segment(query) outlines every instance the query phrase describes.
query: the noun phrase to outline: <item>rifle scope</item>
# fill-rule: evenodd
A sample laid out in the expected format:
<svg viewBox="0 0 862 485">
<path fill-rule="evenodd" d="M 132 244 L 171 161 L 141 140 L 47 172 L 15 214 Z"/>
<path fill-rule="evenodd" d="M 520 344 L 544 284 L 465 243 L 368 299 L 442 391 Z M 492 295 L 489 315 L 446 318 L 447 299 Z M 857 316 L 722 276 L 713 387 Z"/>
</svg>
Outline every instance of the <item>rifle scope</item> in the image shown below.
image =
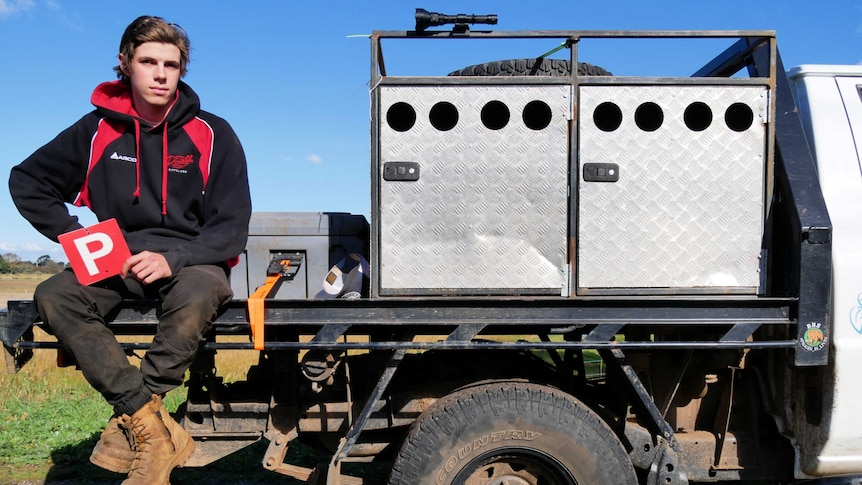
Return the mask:
<svg viewBox="0 0 862 485">
<path fill-rule="evenodd" d="M 468 24 L 497 24 L 497 14 L 485 15 L 468 15 L 464 14 L 448 15 L 435 12 L 429 12 L 425 9 L 417 8 L 415 14 L 416 24 L 415 31 L 422 31 L 431 26 L 440 26 L 450 24 L 465 26 Z"/>
</svg>

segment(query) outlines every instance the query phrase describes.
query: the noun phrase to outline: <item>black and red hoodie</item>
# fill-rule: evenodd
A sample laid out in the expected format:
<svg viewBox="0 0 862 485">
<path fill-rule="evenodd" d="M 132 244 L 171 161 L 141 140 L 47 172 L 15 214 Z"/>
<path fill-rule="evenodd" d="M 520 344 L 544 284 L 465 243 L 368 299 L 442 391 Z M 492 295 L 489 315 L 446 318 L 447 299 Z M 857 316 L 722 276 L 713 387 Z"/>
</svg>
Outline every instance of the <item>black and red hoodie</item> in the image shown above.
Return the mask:
<svg viewBox="0 0 862 485">
<path fill-rule="evenodd" d="M 180 81 L 175 102 L 163 123 L 154 126 L 135 115 L 129 86 L 121 81 L 100 84 L 90 98 L 96 108 L 14 168 L 9 179 L 10 193 L 20 213 L 40 232 L 55 242 L 60 234 L 83 227 L 69 212 L 65 203 L 89 207 L 100 221 L 116 217 L 133 254 L 146 250 L 163 254 L 174 274 L 185 266 L 224 263 L 240 255 L 246 244 L 251 207 L 245 156 L 237 136 L 226 121 L 200 109 L 199 98 L 189 86 Z"/>
</svg>

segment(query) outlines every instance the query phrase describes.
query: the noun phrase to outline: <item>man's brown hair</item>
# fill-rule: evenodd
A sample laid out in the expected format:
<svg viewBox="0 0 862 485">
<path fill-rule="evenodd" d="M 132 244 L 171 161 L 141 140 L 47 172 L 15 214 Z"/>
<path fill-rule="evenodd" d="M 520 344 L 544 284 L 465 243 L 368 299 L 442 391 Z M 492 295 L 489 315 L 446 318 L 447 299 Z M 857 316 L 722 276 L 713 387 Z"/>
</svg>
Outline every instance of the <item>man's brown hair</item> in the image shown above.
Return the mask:
<svg viewBox="0 0 862 485">
<path fill-rule="evenodd" d="M 133 59 L 135 49 L 142 44 L 148 42 L 155 42 L 176 45 L 180 51 L 180 78 L 187 73 L 187 66 L 190 61 L 190 42 L 187 34 L 179 25 L 166 22 L 163 18 L 154 16 L 141 16 L 134 20 L 126 29 L 120 41 L 119 52 L 122 56 L 126 65 Z M 119 79 L 126 81 L 129 80 L 119 65 L 113 68 Z"/>
</svg>

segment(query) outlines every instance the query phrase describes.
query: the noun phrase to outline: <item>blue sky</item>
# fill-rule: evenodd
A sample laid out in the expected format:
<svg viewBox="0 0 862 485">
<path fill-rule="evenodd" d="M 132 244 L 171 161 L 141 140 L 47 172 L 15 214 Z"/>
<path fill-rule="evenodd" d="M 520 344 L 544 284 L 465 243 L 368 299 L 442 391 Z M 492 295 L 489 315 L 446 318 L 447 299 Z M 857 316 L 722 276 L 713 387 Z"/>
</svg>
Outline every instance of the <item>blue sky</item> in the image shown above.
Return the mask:
<svg viewBox="0 0 862 485">
<path fill-rule="evenodd" d="M 376 30 L 412 30 L 415 7 L 447 13 L 499 14 L 498 30 L 547 29 L 597 30 L 602 29 L 704 29 L 777 30 L 779 48 L 786 67 L 802 64 L 857 64 L 862 62 L 862 0 L 733 0 L 711 1 L 694 0 L 440 1 L 410 3 L 399 0 L 327 2 L 205 0 L 149 2 L 133 0 L 0 0 L 0 169 L 4 182 L 0 197 L 0 254 L 14 253 L 29 261 L 48 253 L 56 261 L 66 261 L 60 249 L 30 227 L 13 206 L 5 184 L 10 169 L 91 109 L 89 94 L 98 83 L 112 79 L 119 39 L 126 25 L 141 14 L 158 15 L 183 26 L 192 38 L 192 60 L 185 80 L 201 95 L 203 108 L 227 119 L 238 133 L 248 157 L 253 202 L 255 211 L 339 211 L 370 215 L 369 132 L 369 41 L 360 35 Z M 463 42 L 446 41 L 433 43 L 401 42 L 383 46 L 390 74 L 438 74 L 490 60 L 540 55 L 556 46 L 545 42 L 518 44 L 486 41 L 479 51 L 465 48 Z M 688 75 L 726 45 L 706 42 L 693 47 L 655 41 L 644 47 L 614 42 L 581 45 L 581 59 L 625 75 Z M 84 223 L 96 222 L 86 212 L 75 210 Z"/>
</svg>

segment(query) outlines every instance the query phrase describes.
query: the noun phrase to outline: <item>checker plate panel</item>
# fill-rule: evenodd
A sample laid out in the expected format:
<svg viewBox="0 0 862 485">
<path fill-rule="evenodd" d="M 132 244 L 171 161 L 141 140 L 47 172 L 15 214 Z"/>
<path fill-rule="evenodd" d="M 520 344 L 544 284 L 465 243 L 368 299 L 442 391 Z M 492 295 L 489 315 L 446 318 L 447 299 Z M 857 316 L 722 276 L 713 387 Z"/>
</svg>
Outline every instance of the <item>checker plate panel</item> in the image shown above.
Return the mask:
<svg viewBox="0 0 862 485">
<path fill-rule="evenodd" d="M 766 88 L 741 86 L 583 86 L 580 92 L 579 175 L 586 163 L 616 163 L 619 167 L 617 183 L 587 182 L 579 176 L 577 288 L 676 288 L 753 293 L 758 289 L 764 205 Z M 661 127 L 651 133 L 636 126 L 634 112 L 646 100 L 658 104 L 664 113 Z M 593 114 L 602 103 L 615 103 L 622 113 L 622 124 L 614 132 L 598 129 Z M 706 103 L 712 113 L 712 123 L 702 131 L 689 130 L 684 121 L 684 112 L 694 102 Z M 725 112 L 733 103 L 743 103 L 751 109 L 754 121 L 748 129 L 738 132 L 730 129 L 725 121 Z"/>
<path fill-rule="evenodd" d="M 569 86 L 384 86 L 380 87 L 379 168 L 380 289 L 422 294 L 465 290 L 491 293 L 536 290 L 560 294 L 567 285 L 566 258 L 568 215 L 568 114 L 571 103 Z M 421 174 L 416 182 L 383 180 L 383 168 L 386 162 L 418 162 Z M 406 131 L 394 131 L 387 122 L 388 109 L 397 103 L 407 103 L 416 111 L 415 124 Z M 508 125 L 498 130 L 488 129 L 481 121 L 482 106 L 494 101 L 504 103 L 510 114 Z M 444 132 L 431 125 L 431 109 L 439 102 L 449 102 L 457 109 L 458 120 L 453 129 Z M 523 114 L 528 102 L 543 101 L 550 109 L 550 124 L 539 131 L 526 127 Z"/>
</svg>

